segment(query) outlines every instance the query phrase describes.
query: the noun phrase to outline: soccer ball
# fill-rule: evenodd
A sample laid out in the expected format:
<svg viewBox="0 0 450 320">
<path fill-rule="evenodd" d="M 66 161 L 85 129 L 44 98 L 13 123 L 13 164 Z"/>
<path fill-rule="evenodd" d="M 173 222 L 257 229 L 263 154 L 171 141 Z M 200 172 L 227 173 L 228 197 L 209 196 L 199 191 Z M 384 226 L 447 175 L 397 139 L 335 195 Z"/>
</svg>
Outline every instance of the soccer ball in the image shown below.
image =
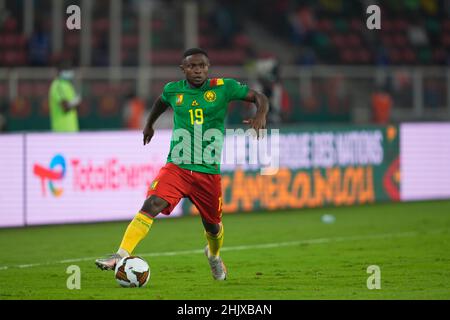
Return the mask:
<svg viewBox="0 0 450 320">
<path fill-rule="evenodd" d="M 118 283 L 123 287 L 142 287 L 146 285 L 150 277 L 150 268 L 147 262 L 141 258 L 136 256 L 123 257 L 116 265 L 115 270 L 115 278 Z"/>
</svg>

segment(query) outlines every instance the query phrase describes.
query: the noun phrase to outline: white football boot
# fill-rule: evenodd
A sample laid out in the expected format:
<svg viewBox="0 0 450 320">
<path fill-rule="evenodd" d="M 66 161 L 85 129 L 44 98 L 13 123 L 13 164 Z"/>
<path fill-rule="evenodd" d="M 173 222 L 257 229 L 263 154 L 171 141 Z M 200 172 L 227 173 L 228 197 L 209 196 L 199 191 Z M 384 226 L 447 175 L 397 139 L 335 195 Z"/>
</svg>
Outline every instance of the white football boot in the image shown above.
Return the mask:
<svg viewBox="0 0 450 320">
<path fill-rule="evenodd" d="M 122 256 L 117 253 L 109 255 L 105 258 L 96 259 L 95 262 L 96 266 L 103 270 L 114 270 L 116 265 L 122 258 Z"/>
<path fill-rule="evenodd" d="M 227 269 L 219 255 L 216 257 L 211 255 L 209 249 L 208 244 L 205 248 L 205 255 L 207 256 L 211 269 L 213 278 L 216 280 L 225 280 L 227 275 Z"/>
</svg>

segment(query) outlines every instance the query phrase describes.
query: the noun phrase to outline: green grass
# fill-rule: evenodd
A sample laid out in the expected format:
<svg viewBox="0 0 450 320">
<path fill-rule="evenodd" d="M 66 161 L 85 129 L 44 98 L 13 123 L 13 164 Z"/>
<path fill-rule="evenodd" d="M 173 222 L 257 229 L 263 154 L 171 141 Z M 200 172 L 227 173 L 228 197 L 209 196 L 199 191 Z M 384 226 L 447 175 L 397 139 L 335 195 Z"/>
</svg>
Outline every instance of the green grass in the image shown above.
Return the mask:
<svg viewBox="0 0 450 320">
<path fill-rule="evenodd" d="M 151 278 L 147 287 L 136 289 L 125 289 L 117 286 L 112 273 L 96 269 L 92 259 L 61 264 L 60 260 L 102 256 L 116 250 L 128 222 L 76 225 L 35 227 L 21 229 L 0 229 L 0 245 L 2 252 L 0 263 L 0 299 L 260 299 L 450 299 L 450 201 L 431 202 L 381 204 L 365 206 L 224 215 L 225 233 L 225 248 L 221 255 L 228 267 L 229 277 L 225 282 L 213 282 L 206 259 L 201 253 L 158 256 L 158 253 L 202 249 L 206 244 L 199 217 L 159 220 L 155 222 L 148 237 L 137 247 L 136 254 L 143 254 L 151 267 Z M 66 267 L 76 263 L 81 269 L 81 290 L 66 289 Z M 369 274 L 365 271 L 369 265 L 378 265 L 381 270 L 381 290 L 368 290 L 366 284 Z M 277 247 L 258 248 L 237 250 L 236 246 L 251 246 L 287 242 L 296 242 Z M 332 224 L 321 223 L 321 216 L 326 213 L 335 215 L 336 221 Z M 17 267 L 24 264 L 39 264 L 23 268 Z M 305 240 L 322 239 L 310 242 Z"/>
</svg>

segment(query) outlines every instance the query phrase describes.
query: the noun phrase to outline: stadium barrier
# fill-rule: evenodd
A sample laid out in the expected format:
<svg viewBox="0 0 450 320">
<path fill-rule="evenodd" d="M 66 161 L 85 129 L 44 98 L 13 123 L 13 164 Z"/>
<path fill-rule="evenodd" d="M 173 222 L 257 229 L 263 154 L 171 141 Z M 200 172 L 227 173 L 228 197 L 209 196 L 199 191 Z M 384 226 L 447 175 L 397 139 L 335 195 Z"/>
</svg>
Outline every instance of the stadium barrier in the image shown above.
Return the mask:
<svg viewBox="0 0 450 320">
<path fill-rule="evenodd" d="M 403 201 L 450 198 L 450 123 L 437 123 L 415 124 L 410 123 L 397 126 L 335 126 L 280 130 L 279 147 L 279 171 L 273 175 L 260 175 L 258 165 L 238 165 L 227 163 L 222 165 L 223 208 L 225 215 L 232 212 L 365 204 L 384 201 Z M 158 130 L 149 146 L 144 148 L 142 144 L 142 133 L 137 131 L 101 132 L 83 132 L 75 134 L 29 133 L 0 135 L 0 227 L 124 220 L 131 219 L 140 207 L 147 191 L 160 167 L 164 165 L 169 148 L 171 130 Z M 170 217 L 197 213 L 189 200 L 182 200 Z"/>
</svg>

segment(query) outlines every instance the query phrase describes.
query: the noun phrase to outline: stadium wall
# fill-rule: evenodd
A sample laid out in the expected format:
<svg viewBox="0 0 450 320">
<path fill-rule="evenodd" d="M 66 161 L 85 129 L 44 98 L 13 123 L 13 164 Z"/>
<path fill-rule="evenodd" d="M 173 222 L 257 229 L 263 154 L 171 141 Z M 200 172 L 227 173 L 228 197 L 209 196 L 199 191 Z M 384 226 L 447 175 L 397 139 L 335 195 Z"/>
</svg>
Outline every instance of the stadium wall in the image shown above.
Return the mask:
<svg viewBox="0 0 450 320">
<path fill-rule="evenodd" d="M 397 126 L 344 126 L 305 128 L 298 130 L 281 130 L 279 140 L 279 171 L 274 175 L 261 175 L 257 165 L 238 165 L 226 163 L 222 165 L 223 209 L 225 214 L 241 211 L 267 210 L 363 204 L 384 201 L 405 201 L 450 198 L 450 139 L 450 123 L 408 123 Z M 158 130 L 149 147 L 142 147 L 141 132 L 129 131 L 111 132 L 84 132 L 76 134 L 26 133 L 0 136 L 0 227 L 14 227 L 32 225 L 127 220 L 133 217 L 145 197 L 146 190 L 166 160 L 171 134 L 171 130 Z M 198 214 L 190 202 L 185 199 L 176 208 L 170 217 L 188 214 Z"/>
</svg>

